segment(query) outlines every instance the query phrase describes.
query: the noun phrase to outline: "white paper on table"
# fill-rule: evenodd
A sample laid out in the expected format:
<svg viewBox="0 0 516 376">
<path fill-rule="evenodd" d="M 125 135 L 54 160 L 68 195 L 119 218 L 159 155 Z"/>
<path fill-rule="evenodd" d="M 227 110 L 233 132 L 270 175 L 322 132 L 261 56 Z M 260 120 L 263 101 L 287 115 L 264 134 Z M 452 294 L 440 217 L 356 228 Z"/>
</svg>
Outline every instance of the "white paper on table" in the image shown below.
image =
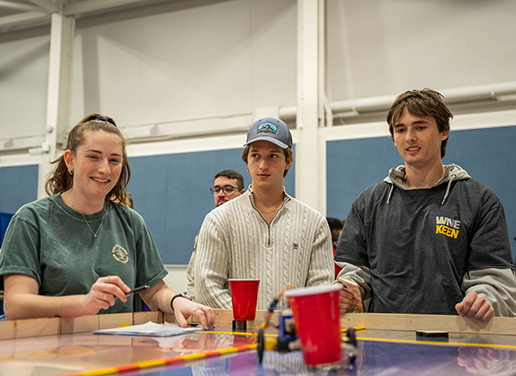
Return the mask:
<svg viewBox="0 0 516 376">
<path fill-rule="evenodd" d="M 171 324 L 166 322 L 163 324 L 158 324 L 150 321 L 144 324 L 110 329 L 107 329 L 93 331 L 92 334 L 105 335 L 139 336 L 160 337 L 164 337 L 173 336 L 202 331 L 202 328 L 189 327 L 183 328 L 175 324 Z"/>
</svg>

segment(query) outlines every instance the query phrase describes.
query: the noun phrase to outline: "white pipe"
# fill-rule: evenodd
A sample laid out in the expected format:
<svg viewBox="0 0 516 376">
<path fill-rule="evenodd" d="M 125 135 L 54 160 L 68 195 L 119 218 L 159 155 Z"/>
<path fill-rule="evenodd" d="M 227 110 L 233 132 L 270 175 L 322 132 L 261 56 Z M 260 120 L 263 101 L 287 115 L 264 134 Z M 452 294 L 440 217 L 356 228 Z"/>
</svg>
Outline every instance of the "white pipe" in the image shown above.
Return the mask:
<svg viewBox="0 0 516 376">
<path fill-rule="evenodd" d="M 452 104 L 465 103 L 470 101 L 491 100 L 496 101 L 497 97 L 516 94 L 516 81 L 505 82 L 505 83 L 482 85 L 450 89 L 444 89 L 439 92 L 444 95 L 446 104 Z M 396 95 L 373 97 L 360 99 L 331 102 L 330 107 L 334 113 L 349 112 L 354 112 L 358 115 L 362 113 L 388 109 L 395 99 Z"/>
<path fill-rule="evenodd" d="M 289 107 L 283 107 L 279 108 L 279 117 L 283 120 L 291 120 L 296 119 L 297 110 L 297 106 L 291 106 Z"/>
<path fill-rule="evenodd" d="M 516 80 L 504 83 L 473 86 L 461 88 L 444 89 L 439 92 L 444 95 L 446 104 L 457 104 L 472 101 L 491 100 L 496 101 L 501 96 L 516 95 Z M 332 102 L 325 105 L 326 126 L 332 126 L 333 115 L 338 112 L 340 116 L 344 113 L 350 116 L 358 116 L 368 112 L 388 110 L 395 99 L 397 95 L 384 96 Z M 200 130 L 178 135 L 167 134 L 156 136 L 152 135 L 131 139 L 132 142 L 136 142 L 192 137 L 211 133 L 204 130 Z M 297 112 L 297 106 L 279 107 L 279 117 L 285 121 L 295 121 Z M 217 133 L 221 131 L 216 129 L 212 132 Z M 232 131 L 237 131 L 237 129 L 232 129 Z"/>
<path fill-rule="evenodd" d="M 474 100 L 489 100 L 487 99 L 497 100 L 497 97 L 507 95 L 516 94 L 516 81 L 502 83 L 482 85 L 462 88 L 450 89 L 443 90 L 442 93 L 445 97 L 445 101 L 448 103 L 464 102 Z"/>
</svg>

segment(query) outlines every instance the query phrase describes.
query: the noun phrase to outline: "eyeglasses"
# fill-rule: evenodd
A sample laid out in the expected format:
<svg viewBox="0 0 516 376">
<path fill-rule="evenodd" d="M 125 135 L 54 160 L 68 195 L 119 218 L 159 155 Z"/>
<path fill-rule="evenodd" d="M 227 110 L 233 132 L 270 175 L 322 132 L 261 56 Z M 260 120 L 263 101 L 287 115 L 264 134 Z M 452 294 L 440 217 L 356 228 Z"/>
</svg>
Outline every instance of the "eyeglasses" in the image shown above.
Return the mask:
<svg viewBox="0 0 516 376">
<path fill-rule="evenodd" d="M 239 188 L 230 185 L 226 185 L 223 187 L 216 186 L 212 188 L 210 188 L 210 192 L 211 190 L 212 194 L 216 194 L 220 193 L 221 190 L 223 190 L 225 194 L 229 194 L 233 192 L 236 188 L 237 189 Z"/>
</svg>

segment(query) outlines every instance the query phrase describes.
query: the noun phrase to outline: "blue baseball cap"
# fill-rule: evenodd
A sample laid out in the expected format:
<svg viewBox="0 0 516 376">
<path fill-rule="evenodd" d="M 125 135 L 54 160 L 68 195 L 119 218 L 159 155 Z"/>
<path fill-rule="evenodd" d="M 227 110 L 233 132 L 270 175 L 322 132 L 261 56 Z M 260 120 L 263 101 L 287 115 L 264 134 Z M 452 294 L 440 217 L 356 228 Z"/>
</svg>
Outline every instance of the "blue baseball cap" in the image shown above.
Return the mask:
<svg viewBox="0 0 516 376">
<path fill-rule="evenodd" d="M 253 123 L 253 124 L 248 131 L 247 136 L 247 140 L 244 146 L 257 141 L 268 141 L 284 149 L 292 148 L 292 136 L 286 124 L 281 120 L 270 117 L 260 119 Z"/>
</svg>

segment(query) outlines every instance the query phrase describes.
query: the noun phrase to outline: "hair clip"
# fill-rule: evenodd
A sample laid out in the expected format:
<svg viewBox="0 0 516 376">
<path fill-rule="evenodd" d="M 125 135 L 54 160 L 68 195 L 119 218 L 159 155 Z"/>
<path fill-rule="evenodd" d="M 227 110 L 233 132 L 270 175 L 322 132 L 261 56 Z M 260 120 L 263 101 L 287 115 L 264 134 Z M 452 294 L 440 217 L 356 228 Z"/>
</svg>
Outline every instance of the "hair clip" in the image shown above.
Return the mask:
<svg viewBox="0 0 516 376">
<path fill-rule="evenodd" d="M 102 116 L 99 116 L 95 119 L 97 120 L 104 121 L 104 122 L 108 122 L 108 120 Z"/>
</svg>

